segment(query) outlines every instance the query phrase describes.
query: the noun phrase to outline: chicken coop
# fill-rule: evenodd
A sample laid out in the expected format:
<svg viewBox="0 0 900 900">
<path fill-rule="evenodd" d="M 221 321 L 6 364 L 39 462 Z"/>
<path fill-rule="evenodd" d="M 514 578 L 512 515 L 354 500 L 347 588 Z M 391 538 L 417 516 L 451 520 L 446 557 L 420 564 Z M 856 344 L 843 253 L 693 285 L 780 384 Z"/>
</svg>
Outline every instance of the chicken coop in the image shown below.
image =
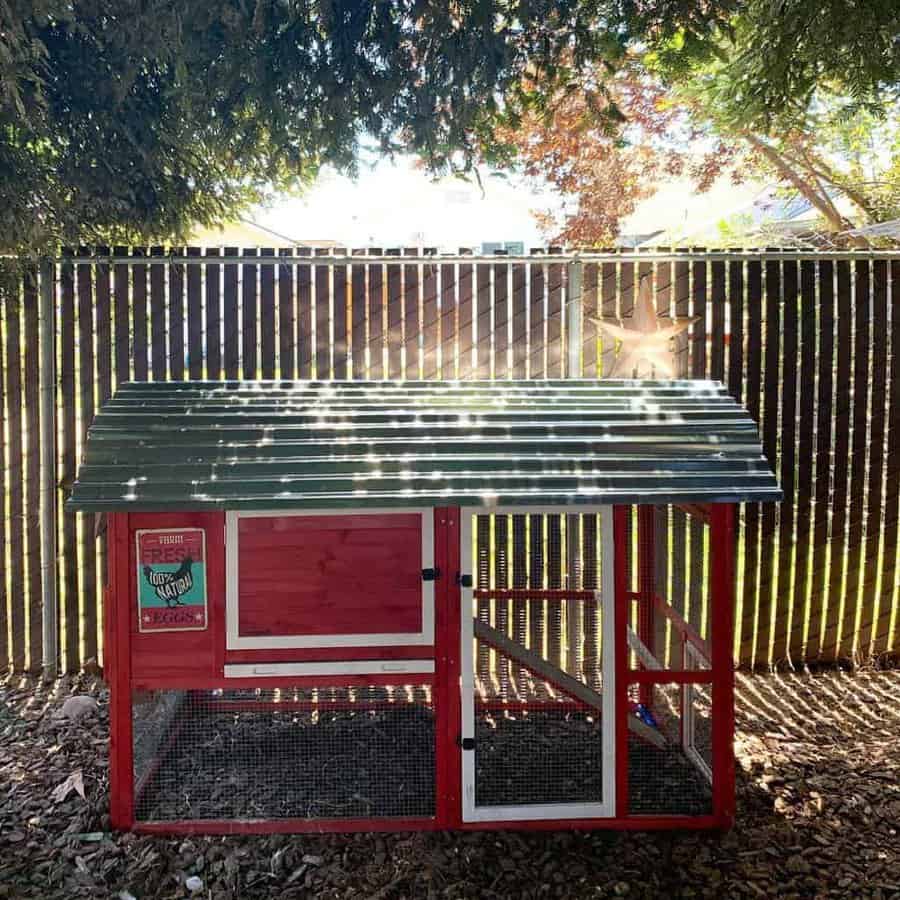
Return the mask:
<svg viewBox="0 0 900 900">
<path fill-rule="evenodd" d="M 751 419 L 718 382 L 572 380 L 483 382 L 205 382 L 125 384 L 101 409 L 91 427 L 69 507 L 105 517 L 108 571 L 103 655 L 110 692 L 111 821 L 124 830 L 208 833 L 526 827 L 727 828 L 734 814 L 733 626 L 736 504 L 776 501 L 781 496 Z"/>
</svg>

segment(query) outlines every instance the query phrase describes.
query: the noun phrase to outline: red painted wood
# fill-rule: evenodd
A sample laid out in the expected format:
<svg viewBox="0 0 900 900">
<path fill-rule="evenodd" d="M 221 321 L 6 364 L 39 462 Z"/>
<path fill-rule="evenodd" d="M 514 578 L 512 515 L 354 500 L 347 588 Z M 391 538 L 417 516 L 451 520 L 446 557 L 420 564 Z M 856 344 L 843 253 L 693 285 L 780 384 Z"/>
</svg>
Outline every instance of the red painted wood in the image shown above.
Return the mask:
<svg viewBox="0 0 900 900">
<path fill-rule="evenodd" d="M 279 516 L 239 519 L 239 633 L 243 636 L 298 635 L 333 635 L 418 632 L 422 626 L 422 592 L 421 515 L 400 513 L 387 515 L 317 516 Z"/>
<path fill-rule="evenodd" d="M 222 672 L 221 650 L 224 646 L 224 513 L 179 512 L 134 514 L 129 517 L 126 546 L 128 599 L 124 614 L 130 624 L 131 662 L 134 678 L 159 679 L 164 686 L 181 687 L 184 679 L 194 677 L 210 678 Z M 206 571 L 209 627 L 202 631 L 143 633 L 138 631 L 136 585 L 137 565 L 135 535 L 137 529 L 195 527 L 204 529 L 206 536 Z"/>
<path fill-rule="evenodd" d="M 712 774 L 713 812 L 717 816 L 732 820 L 735 812 L 735 765 L 733 744 L 734 738 L 734 668 L 732 648 L 734 617 L 734 586 L 735 512 L 733 504 L 718 504 L 713 506 L 710 525 L 711 558 L 710 595 L 712 626 Z"/>
<path fill-rule="evenodd" d="M 108 518 L 109 574 L 112 601 L 107 608 L 107 615 L 112 616 L 108 632 L 114 636 L 106 650 L 109 668 L 110 703 L 109 707 L 110 723 L 110 822 L 115 829 L 129 829 L 134 819 L 132 725 L 131 714 L 131 661 L 130 657 L 131 621 L 129 614 L 132 582 L 128 560 L 129 517 L 123 513 L 111 513 Z"/>
<path fill-rule="evenodd" d="M 151 675 L 134 675 L 131 686 L 136 690 L 150 690 L 164 688 L 176 688 L 186 690 L 204 690 L 258 688 L 263 689 L 279 688 L 330 687 L 348 687 L 424 685 L 432 685 L 435 679 L 433 674 L 423 673 L 353 674 L 303 676 L 239 677 L 230 678 L 177 674 L 171 676 L 155 673 Z"/>
<path fill-rule="evenodd" d="M 616 816 L 622 818 L 628 815 L 628 708 L 627 689 L 628 667 L 626 629 L 629 619 L 629 602 L 628 591 L 629 579 L 627 547 L 628 529 L 627 517 L 628 507 L 616 505 L 613 512 L 614 546 L 614 573 L 615 589 L 614 612 L 614 639 L 613 644 L 615 679 L 615 716 Z"/>
<path fill-rule="evenodd" d="M 641 671 L 629 670 L 627 677 L 628 685 L 681 684 L 695 683 L 706 684 L 712 683 L 713 679 L 709 670 L 645 670 Z"/>
<path fill-rule="evenodd" d="M 440 830 L 441 826 L 432 818 L 421 818 L 417 819 L 384 817 L 376 819 L 283 819 L 261 820 L 186 820 L 171 822 L 137 822 L 133 829 L 136 833 L 155 834 L 200 834 L 223 835 L 287 833 L 332 833 L 428 831 Z"/>
<path fill-rule="evenodd" d="M 448 710 L 448 696 L 450 689 L 448 674 L 448 649 L 451 645 L 448 603 L 450 591 L 456 590 L 455 579 L 446 577 L 436 582 L 435 605 L 435 643 L 436 647 L 435 668 L 435 764 L 436 818 L 442 822 L 447 822 L 450 817 L 451 795 L 454 781 L 460 776 L 453 771 L 449 757 L 451 743 L 449 739 Z M 448 520 L 453 512 L 445 508 L 435 508 L 434 513 L 434 563 L 442 571 L 448 571 Z"/>
<path fill-rule="evenodd" d="M 219 835 L 287 833 L 329 833 L 431 831 L 445 830 L 446 826 L 434 818 L 410 819 L 390 818 L 368 819 L 333 819 L 225 820 L 185 820 L 170 822 L 136 822 L 132 831 L 148 834 L 208 834 Z M 452 827 L 467 831 L 502 830 L 531 831 L 566 830 L 592 831 L 597 830 L 619 830 L 640 831 L 690 829 L 695 830 L 729 829 L 734 821 L 726 817 L 708 816 L 636 816 L 627 818 L 572 819 L 461 823 Z"/>
<path fill-rule="evenodd" d="M 443 605 L 446 611 L 446 632 L 441 636 L 444 661 L 442 671 L 446 686 L 444 705 L 442 739 L 446 749 L 442 757 L 447 770 L 446 779 L 447 786 L 446 827 L 459 828 L 462 823 L 462 765 L 461 750 L 456 738 L 461 735 L 462 725 L 461 668 L 461 590 L 456 584 L 456 573 L 460 572 L 461 560 L 461 538 L 460 534 L 461 512 L 460 507 L 452 507 L 447 509 L 446 534 L 447 553 L 446 558 L 448 578 L 446 583 Z"/>
</svg>

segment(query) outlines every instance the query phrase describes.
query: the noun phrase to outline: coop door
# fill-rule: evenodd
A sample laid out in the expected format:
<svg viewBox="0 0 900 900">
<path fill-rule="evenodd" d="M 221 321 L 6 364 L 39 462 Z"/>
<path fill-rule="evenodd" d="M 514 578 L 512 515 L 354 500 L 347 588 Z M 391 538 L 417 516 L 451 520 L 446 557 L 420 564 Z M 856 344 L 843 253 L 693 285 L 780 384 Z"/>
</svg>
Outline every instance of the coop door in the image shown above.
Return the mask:
<svg viewBox="0 0 900 900">
<path fill-rule="evenodd" d="M 227 570 L 227 650 L 280 650 L 298 648 L 365 648 L 432 644 L 434 627 L 433 511 L 369 511 L 362 512 L 228 513 L 226 522 Z"/>
<path fill-rule="evenodd" d="M 461 616 L 463 820 L 468 822 L 607 817 L 614 814 L 614 756 L 613 553 L 612 508 L 603 507 L 587 514 L 462 511 L 461 557 L 464 574 L 471 573 L 471 585 L 462 578 Z"/>
</svg>

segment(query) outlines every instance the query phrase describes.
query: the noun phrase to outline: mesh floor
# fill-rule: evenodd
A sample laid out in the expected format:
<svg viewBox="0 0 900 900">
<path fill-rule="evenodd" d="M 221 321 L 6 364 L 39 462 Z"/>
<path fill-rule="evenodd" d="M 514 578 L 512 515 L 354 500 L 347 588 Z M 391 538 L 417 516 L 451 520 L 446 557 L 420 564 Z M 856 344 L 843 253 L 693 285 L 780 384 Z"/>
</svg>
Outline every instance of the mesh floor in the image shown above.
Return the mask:
<svg viewBox="0 0 900 900">
<path fill-rule="evenodd" d="M 179 704 L 172 703 L 170 691 L 155 691 L 156 702 L 135 705 L 136 820 L 165 821 L 193 819 L 232 819 L 426 817 L 435 814 L 434 711 L 423 688 L 390 694 L 382 688 L 357 691 L 261 691 L 189 692 Z M 144 727 L 140 717 L 154 718 L 154 727 Z"/>
<path fill-rule="evenodd" d="M 667 747 L 659 748 L 633 734 L 629 736 L 629 811 L 633 814 L 674 815 L 707 815 L 712 813 L 712 794 L 708 771 L 704 772 L 698 756 L 709 766 L 711 762 L 710 717 L 707 685 L 697 685 L 687 694 L 681 685 L 662 684 L 649 687 L 649 704 L 645 704 L 646 711 L 653 719 L 655 729 L 666 738 Z M 686 697 L 691 697 L 693 712 L 693 729 L 684 728 L 683 703 Z M 633 687 L 628 691 L 633 701 L 641 700 L 638 690 Z"/>
<path fill-rule="evenodd" d="M 475 780 L 476 804 L 482 806 L 539 803 L 602 802 L 602 753 L 600 720 L 593 715 L 579 710 L 534 710 L 515 712 L 482 709 L 476 711 Z"/>
</svg>

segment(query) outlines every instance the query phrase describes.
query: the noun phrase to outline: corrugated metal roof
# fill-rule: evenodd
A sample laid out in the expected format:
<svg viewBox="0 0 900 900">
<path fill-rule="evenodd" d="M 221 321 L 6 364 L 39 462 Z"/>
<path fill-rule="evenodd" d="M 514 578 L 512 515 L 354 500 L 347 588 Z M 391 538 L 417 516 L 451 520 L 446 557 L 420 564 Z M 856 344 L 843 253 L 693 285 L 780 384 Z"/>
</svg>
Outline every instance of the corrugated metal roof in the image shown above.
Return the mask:
<svg viewBox="0 0 900 900">
<path fill-rule="evenodd" d="M 544 381 L 388 382 L 312 381 L 127 383 L 102 407 L 90 429 L 83 461 L 68 506 L 89 511 L 225 508 L 307 508 L 439 505 L 554 505 L 651 502 L 768 501 L 782 498 L 774 476 L 763 456 L 755 423 L 719 383 L 704 381 L 552 380 Z"/>
</svg>

